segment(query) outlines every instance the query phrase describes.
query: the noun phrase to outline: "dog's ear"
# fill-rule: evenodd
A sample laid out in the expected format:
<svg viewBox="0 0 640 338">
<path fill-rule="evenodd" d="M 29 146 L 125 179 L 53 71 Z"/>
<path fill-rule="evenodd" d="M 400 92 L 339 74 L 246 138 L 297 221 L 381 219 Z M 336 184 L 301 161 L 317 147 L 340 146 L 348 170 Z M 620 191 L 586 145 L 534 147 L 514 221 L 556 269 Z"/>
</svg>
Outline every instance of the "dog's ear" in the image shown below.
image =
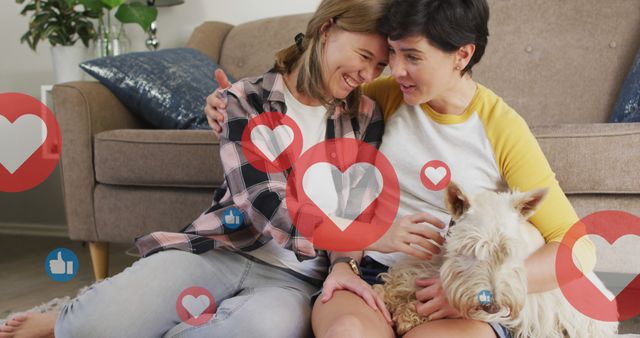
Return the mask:
<svg viewBox="0 0 640 338">
<path fill-rule="evenodd" d="M 457 220 L 469 209 L 470 205 L 469 200 L 462 190 L 453 182 L 450 182 L 446 189 L 445 196 L 445 205 L 451 215 L 453 220 Z"/>
<path fill-rule="evenodd" d="M 538 189 L 524 193 L 516 193 L 514 196 L 513 204 L 516 209 L 523 217 L 528 218 L 534 214 L 536 209 L 546 196 L 548 192 L 548 188 L 542 188 Z"/>
</svg>

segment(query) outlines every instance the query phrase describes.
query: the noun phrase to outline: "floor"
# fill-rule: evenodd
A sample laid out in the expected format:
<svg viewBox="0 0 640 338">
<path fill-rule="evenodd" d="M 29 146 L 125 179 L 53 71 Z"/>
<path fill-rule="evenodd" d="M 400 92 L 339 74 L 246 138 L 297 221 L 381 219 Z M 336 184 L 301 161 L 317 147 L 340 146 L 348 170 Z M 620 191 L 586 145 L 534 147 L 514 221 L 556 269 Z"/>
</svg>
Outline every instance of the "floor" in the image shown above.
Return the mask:
<svg viewBox="0 0 640 338">
<path fill-rule="evenodd" d="M 75 296 L 79 289 L 92 283 L 94 278 L 88 247 L 79 242 L 72 241 L 64 238 L 5 235 L 0 234 L 0 319 L 13 312 L 26 310 L 55 298 L 67 296 Z M 70 281 L 62 283 L 51 280 L 45 270 L 45 258 L 51 250 L 62 247 L 72 250 L 78 256 L 79 264 L 78 274 Z M 110 265 L 109 270 L 111 274 L 116 274 L 132 264 L 138 258 L 130 256 L 124 252 L 132 246 L 120 245 L 111 245 L 110 252 Z"/>
<path fill-rule="evenodd" d="M 0 235 L 0 318 L 4 318 L 12 312 L 23 311 L 46 302 L 52 299 L 67 296 L 74 296 L 79 289 L 92 283 L 94 279 L 91 264 L 88 246 L 64 238 Z M 52 281 L 45 271 L 44 264 L 45 258 L 51 250 L 62 246 L 75 252 L 79 260 L 79 272 L 73 280 L 63 283 Z M 110 245 L 110 265 L 109 270 L 111 275 L 116 274 L 132 264 L 137 258 L 127 254 L 127 250 L 135 252 L 132 246 L 122 245 Z M 640 333 L 640 315 L 621 324 L 620 333 Z"/>
</svg>

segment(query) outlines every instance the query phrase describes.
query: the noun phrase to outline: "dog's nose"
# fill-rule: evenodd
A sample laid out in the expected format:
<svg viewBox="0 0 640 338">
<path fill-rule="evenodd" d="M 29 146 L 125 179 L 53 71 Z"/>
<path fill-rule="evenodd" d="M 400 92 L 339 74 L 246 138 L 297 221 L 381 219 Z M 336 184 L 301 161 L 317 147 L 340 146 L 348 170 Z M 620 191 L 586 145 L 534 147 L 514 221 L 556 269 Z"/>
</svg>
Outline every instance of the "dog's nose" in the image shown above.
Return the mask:
<svg viewBox="0 0 640 338">
<path fill-rule="evenodd" d="M 499 311 L 499 307 L 494 303 L 493 302 L 488 304 L 482 305 L 482 309 L 486 312 L 490 314 L 494 314 L 498 312 Z"/>
</svg>

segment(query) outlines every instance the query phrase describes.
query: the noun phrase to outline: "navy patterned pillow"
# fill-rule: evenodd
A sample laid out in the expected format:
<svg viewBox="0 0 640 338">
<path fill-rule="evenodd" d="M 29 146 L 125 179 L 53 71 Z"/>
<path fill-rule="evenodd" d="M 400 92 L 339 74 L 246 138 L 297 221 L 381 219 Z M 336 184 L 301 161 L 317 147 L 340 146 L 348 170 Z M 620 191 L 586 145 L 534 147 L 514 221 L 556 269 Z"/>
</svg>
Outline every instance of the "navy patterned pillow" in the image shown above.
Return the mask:
<svg viewBox="0 0 640 338">
<path fill-rule="evenodd" d="M 111 90 L 128 109 L 154 126 L 163 129 L 208 129 L 209 127 L 203 110 L 207 97 L 219 86 L 214 77 L 214 70 L 220 67 L 204 54 L 192 48 L 176 48 L 149 52 L 138 52 L 90 60 L 80 64 L 81 68 Z"/>
<path fill-rule="evenodd" d="M 629 73 L 624 83 L 613 113 L 610 118 L 610 122 L 640 122 L 640 49 L 636 56 L 630 72 Z"/>
</svg>

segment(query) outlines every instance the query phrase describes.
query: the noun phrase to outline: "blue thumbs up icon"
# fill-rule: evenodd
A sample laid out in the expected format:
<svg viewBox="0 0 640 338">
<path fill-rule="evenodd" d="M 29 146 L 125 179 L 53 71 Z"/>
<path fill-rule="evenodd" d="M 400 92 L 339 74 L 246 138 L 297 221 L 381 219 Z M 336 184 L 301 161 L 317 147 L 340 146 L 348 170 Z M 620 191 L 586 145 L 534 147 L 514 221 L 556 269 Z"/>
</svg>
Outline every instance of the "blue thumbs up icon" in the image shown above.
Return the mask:
<svg viewBox="0 0 640 338">
<path fill-rule="evenodd" d="M 45 260 L 45 269 L 50 278 L 58 282 L 65 282 L 74 278 L 78 271 L 78 259 L 74 252 L 65 248 L 57 248 L 49 253 Z"/>
<path fill-rule="evenodd" d="M 224 213 L 223 219 L 223 223 L 225 227 L 229 229 L 234 230 L 240 227 L 244 222 L 244 218 L 242 212 L 236 208 L 230 208 L 229 210 Z"/>
</svg>

